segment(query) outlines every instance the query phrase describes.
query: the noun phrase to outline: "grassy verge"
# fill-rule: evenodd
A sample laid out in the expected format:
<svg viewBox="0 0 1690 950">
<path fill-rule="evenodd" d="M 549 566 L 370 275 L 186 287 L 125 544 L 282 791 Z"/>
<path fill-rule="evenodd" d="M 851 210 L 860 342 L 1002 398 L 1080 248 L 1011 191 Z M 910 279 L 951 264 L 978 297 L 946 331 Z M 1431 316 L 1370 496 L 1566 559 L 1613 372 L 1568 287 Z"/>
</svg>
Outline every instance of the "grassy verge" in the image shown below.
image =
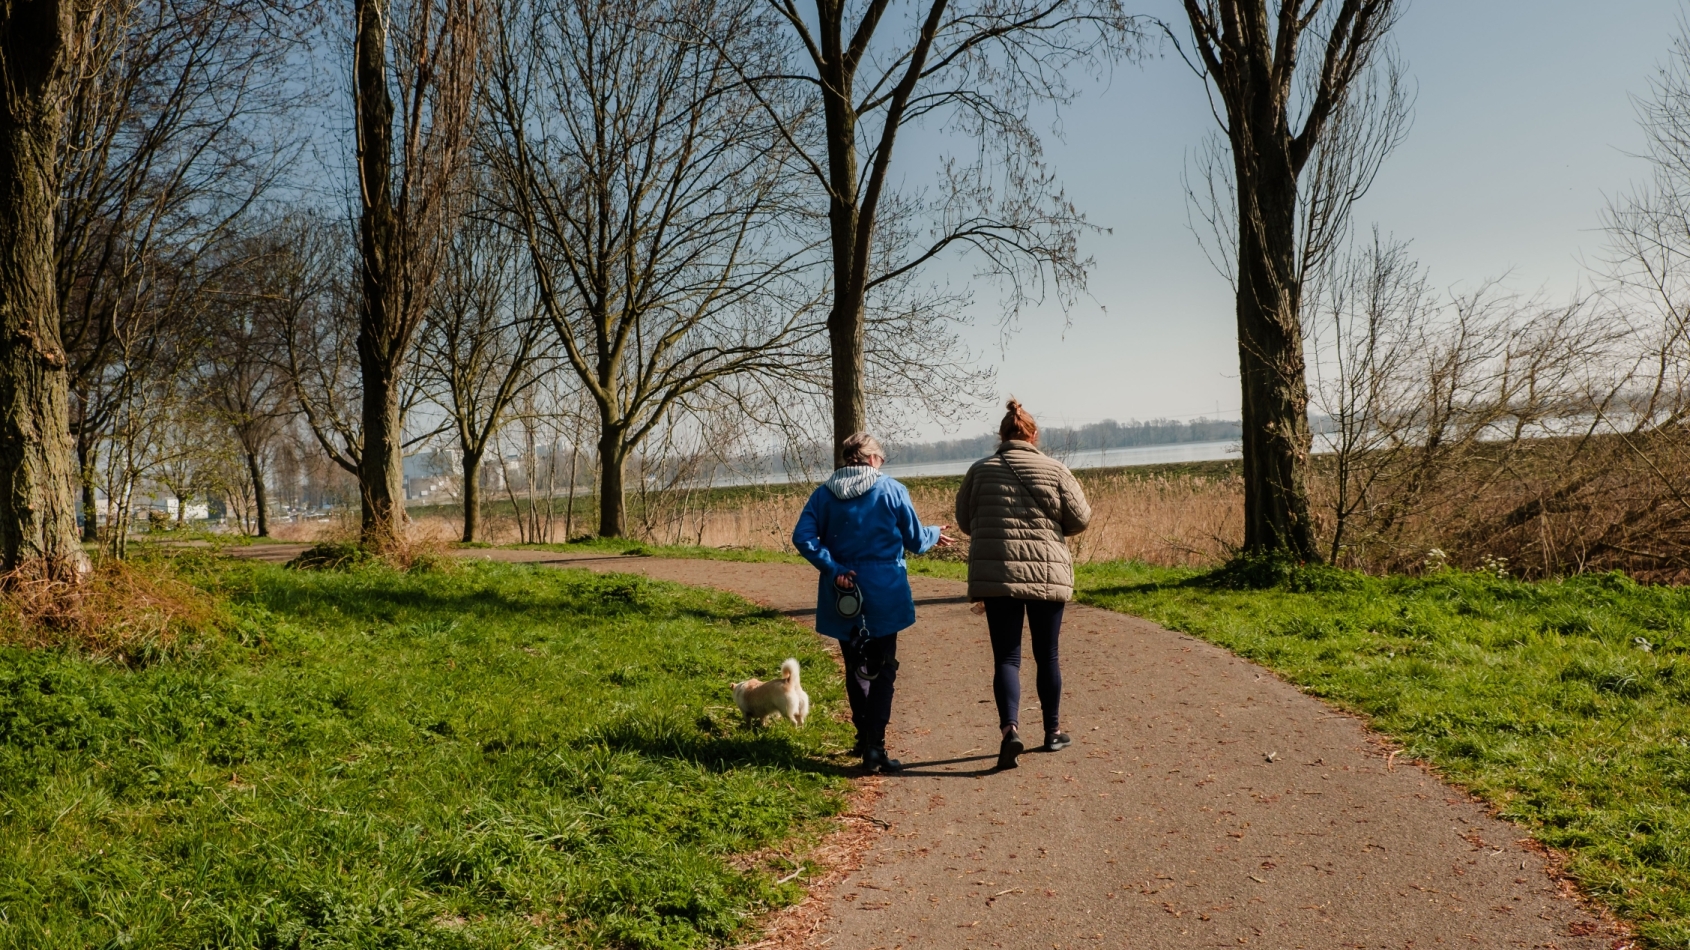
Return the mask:
<svg viewBox="0 0 1690 950">
<path fill-rule="evenodd" d="M 790 863 L 746 868 L 733 856 L 794 843 L 840 809 L 845 782 L 830 755 L 846 737 L 825 711 L 840 701 L 829 676 L 806 681 L 819 713 L 806 729 L 743 730 L 724 687 L 732 678 L 773 672 L 788 654 L 819 670 L 829 661 L 810 634 L 736 598 L 628 577 L 484 564 L 443 573 L 403 574 L 381 567 L 321 573 L 203 560 L 194 581 L 225 596 L 221 629 L 148 664 L 130 667 L 69 652 L 0 649 L 0 947 L 371 947 L 708 946 L 734 939 L 757 910 L 797 898 L 798 886 L 774 884 Z"/>
<path fill-rule="evenodd" d="M 1690 589 L 1640 586 L 1617 574 L 1535 583 L 1450 571 L 1423 578 L 1372 578 L 1326 571 L 1293 576 L 1285 589 L 1231 592 L 1207 586 L 1196 572 L 1111 563 L 1081 568 L 1082 601 L 1142 616 L 1211 641 L 1277 671 L 1312 694 L 1370 717 L 1374 725 L 1527 828 L 1540 840 L 1570 855 L 1570 870 L 1592 894 L 1638 925 L 1644 936 L 1657 946 L 1690 946 L 1690 674 Z"/>
</svg>

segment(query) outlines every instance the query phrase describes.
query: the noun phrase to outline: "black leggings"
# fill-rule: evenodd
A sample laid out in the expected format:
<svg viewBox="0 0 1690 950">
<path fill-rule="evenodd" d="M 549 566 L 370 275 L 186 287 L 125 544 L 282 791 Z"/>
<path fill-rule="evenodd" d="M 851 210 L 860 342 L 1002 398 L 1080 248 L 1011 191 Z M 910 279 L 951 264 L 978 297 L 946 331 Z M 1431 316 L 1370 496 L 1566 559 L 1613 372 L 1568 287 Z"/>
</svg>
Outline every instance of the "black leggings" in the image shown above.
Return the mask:
<svg viewBox="0 0 1690 950">
<path fill-rule="evenodd" d="M 984 601 L 995 665 L 994 694 L 1000 718 L 1000 727 L 1019 724 L 1020 678 L 1023 614 L 1031 633 L 1033 652 L 1037 665 L 1036 682 L 1046 734 L 1055 732 L 1058 727 L 1062 683 L 1058 655 L 1059 634 L 1065 601 L 1030 600 L 1010 597 L 986 597 Z"/>
<path fill-rule="evenodd" d="M 881 671 L 878 677 L 868 681 L 868 691 L 864 691 L 855 671 L 863 664 L 864 656 L 851 649 L 850 640 L 841 640 L 840 645 L 845 667 L 845 682 L 847 695 L 859 746 L 866 748 L 884 748 L 886 731 L 890 717 L 898 664 L 896 660 L 897 634 L 874 638 L 869 649 L 877 650 Z"/>
</svg>

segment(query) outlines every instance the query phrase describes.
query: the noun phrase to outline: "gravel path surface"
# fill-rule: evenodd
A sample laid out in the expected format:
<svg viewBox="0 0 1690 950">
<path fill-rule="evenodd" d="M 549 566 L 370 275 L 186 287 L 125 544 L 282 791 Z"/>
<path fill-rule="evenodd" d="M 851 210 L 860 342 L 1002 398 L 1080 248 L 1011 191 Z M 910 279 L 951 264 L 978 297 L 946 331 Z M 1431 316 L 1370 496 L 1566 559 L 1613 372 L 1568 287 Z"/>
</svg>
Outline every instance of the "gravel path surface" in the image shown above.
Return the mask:
<svg viewBox="0 0 1690 950">
<path fill-rule="evenodd" d="M 919 621 L 901 637 L 899 682 L 890 747 L 911 768 L 886 780 L 876 815 L 890 824 L 856 873 L 839 886 L 815 945 L 846 950 L 913 948 L 1226 947 L 1316 948 L 1449 947 L 1612 948 L 1620 935 L 1567 894 L 1522 832 L 1420 768 L 1392 759 L 1359 723 L 1223 650 L 1133 617 L 1071 604 L 1063 630 L 1064 726 L 1076 743 L 1058 754 L 1030 752 L 1016 771 L 992 773 L 998 739 L 985 620 L 970 613 L 961 583 L 913 577 Z M 533 551 L 469 550 L 462 555 L 630 573 L 730 590 L 807 622 L 814 614 L 814 571 L 793 565 L 553 554 Z M 1023 719 L 1038 733 L 1031 658 L 1024 667 Z M 264 551 L 272 560 L 298 552 L 278 545 Z"/>
</svg>

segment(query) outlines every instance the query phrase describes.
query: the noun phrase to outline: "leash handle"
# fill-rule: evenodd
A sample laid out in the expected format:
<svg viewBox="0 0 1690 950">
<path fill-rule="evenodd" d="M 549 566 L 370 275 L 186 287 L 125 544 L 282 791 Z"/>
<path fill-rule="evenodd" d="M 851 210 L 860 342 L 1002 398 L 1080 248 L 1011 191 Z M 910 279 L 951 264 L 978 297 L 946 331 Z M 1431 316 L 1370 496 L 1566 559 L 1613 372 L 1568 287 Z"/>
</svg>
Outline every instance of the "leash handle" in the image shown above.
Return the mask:
<svg viewBox="0 0 1690 950">
<path fill-rule="evenodd" d="M 855 619 L 861 615 L 863 606 L 863 598 L 859 584 L 854 584 L 850 589 L 842 588 L 834 583 L 835 603 L 836 611 L 840 617 L 847 619 Z"/>
</svg>

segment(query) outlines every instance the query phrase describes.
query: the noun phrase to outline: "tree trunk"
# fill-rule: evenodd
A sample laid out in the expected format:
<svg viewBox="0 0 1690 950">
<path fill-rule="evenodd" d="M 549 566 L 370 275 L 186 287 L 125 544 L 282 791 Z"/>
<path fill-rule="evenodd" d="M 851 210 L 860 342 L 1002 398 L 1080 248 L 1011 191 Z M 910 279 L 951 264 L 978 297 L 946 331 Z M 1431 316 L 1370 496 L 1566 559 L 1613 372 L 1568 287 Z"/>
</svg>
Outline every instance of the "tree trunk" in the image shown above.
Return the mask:
<svg viewBox="0 0 1690 950">
<path fill-rule="evenodd" d="M 1239 237 L 1236 308 L 1242 396 L 1242 459 L 1245 495 L 1245 553 L 1285 554 L 1305 562 L 1320 560 L 1310 520 L 1306 485 L 1311 439 L 1307 418 L 1307 387 L 1300 317 L 1300 282 L 1296 261 L 1297 177 L 1285 155 L 1235 147 L 1235 154 L 1251 155 L 1254 162 L 1238 162 Z"/>
<path fill-rule="evenodd" d="M 256 452 L 247 451 L 245 455 L 253 488 L 256 512 L 256 537 L 269 537 L 267 514 L 267 493 L 262 471 Z"/>
<path fill-rule="evenodd" d="M 394 106 L 388 85 L 386 47 L 389 10 L 384 0 L 355 0 L 355 121 L 357 137 L 357 164 L 362 202 L 360 222 L 362 292 L 359 307 L 360 331 L 357 343 L 363 385 L 359 466 L 362 543 L 379 551 L 401 540 L 403 516 L 402 425 L 398 379 L 408 342 L 398 308 L 399 224 L 391 193 Z"/>
<path fill-rule="evenodd" d="M 624 537 L 626 527 L 624 475 L 627 448 L 623 443 L 625 426 L 602 422 L 599 450 L 601 460 L 599 537 Z"/>
<path fill-rule="evenodd" d="M 530 543 L 526 533 L 526 524 L 520 504 L 515 493 L 515 488 L 509 476 L 508 467 L 502 470 L 502 482 L 506 491 L 507 497 L 512 507 L 513 519 L 518 529 L 519 536 L 518 543 Z"/>
<path fill-rule="evenodd" d="M 573 513 L 576 497 L 577 478 L 578 444 L 572 440 L 570 474 L 565 524 L 564 540 L 567 544 L 572 539 Z"/>
<path fill-rule="evenodd" d="M 114 505 L 112 499 L 108 496 L 108 528 L 109 542 L 108 549 L 112 557 L 118 560 L 126 559 L 127 551 L 127 540 L 132 518 L 131 502 L 126 491 L 119 494 L 123 500 Z"/>
<path fill-rule="evenodd" d="M 830 50 L 824 83 L 823 106 L 827 136 L 828 172 L 831 192 L 829 214 L 834 299 L 827 323 L 830 346 L 833 405 L 834 467 L 844 465 L 841 447 L 846 438 L 866 428 L 864 325 L 868 247 L 860 240 L 862 228 L 874 226 L 872 220 L 863 221 L 859 210 L 857 145 L 855 131 L 857 117 L 852 99 L 852 75 L 843 68 L 840 50 Z M 822 34 L 830 42 L 838 37 L 838 25 L 831 21 L 840 11 L 834 9 Z"/>
<path fill-rule="evenodd" d="M 835 306 L 828 318 L 833 394 L 833 454 L 835 468 L 845 465 L 841 447 L 845 440 L 866 427 L 866 412 L 863 301 L 860 295 L 853 300 L 846 299 L 849 289 L 836 294 Z"/>
<path fill-rule="evenodd" d="M 361 332 L 359 345 L 363 380 L 362 442 L 359 460 L 362 543 L 376 550 L 387 550 L 401 540 L 404 512 L 403 463 L 399 380 L 379 354 L 369 352 Z"/>
<path fill-rule="evenodd" d="M 543 543 L 553 543 L 555 539 L 553 530 L 555 519 L 555 478 L 557 466 L 557 441 L 554 436 L 554 441 L 550 444 L 547 467 L 547 505 L 545 509 Z"/>
<path fill-rule="evenodd" d="M 92 436 L 79 433 L 75 439 L 83 518 L 81 537 L 84 543 L 98 543 L 98 515 L 96 482 L 97 472 L 93 456 Z"/>
<path fill-rule="evenodd" d="M 530 420 L 524 422 L 525 440 L 524 469 L 528 503 L 527 512 L 528 532 L 531 543 L 538 543 L 540 538 L 539 519 L 537 504 L 537 491 L 539 476 L 534 423 Z"/>
<path fill-rule="evenodd" d="M 1307 417 L 1307 385 L 1301 322 L 1302 266 L 1300 240 L 1330 241 L 1336 233 L 1298 234 L 1298 180 L 1308 161 L 1319 151 L 1335 120 L 1356 93 L 1356 83 L 1376 61 L 1380 41 L 1395 21 L 1396 0 L 1347 0 L 1327 6 L 1331 19 L 1315 17 L 1321 2 L 1269 4 L 1264 0 L 1185 0 L 1184 5 L 1212 93 L 1225 103 L 1225 127 L 1232 153 L 1237 212 L 1236 314 L 1241 375 L 1246 553 L 1318 561 L 1306 488 L 1311 440 Z M 1364 154 L 1391 143 L 1373 136 L 1395 134 L 1389 112 L 1353 119 L 1373 127 L 1347 159 L 1351 172 L 1366 172 Z M 1297 45 L 1322 22 L 1329 24 L 1320 65 L 1308 73 L 1319 78 L 1300 90 L 1306 71 L 1297 67 Z M 1333 196 L 1346 210 L 1357 194 Z M 1292 112 L 1301 112 L 1301 130 L 1292 129 Z M 1356 101 L 1357 108 L 1372 109 L 1374 104 Z"/>
<path fill-rule="evenodd" d="M 464 522 L 462 540 L 465 544 L 474 542 L 479 528 L 481 497 L 479 481 L 482 459 L 480 454 L 464 451 L 462 463 L 463 494 L 462 498 Z"/>
<path fill-rule="evenodd" d="M 72 4 L 46 0 L 16 0 L 0 9 L 0 160 L 0 366 L 0 568 L 74 582 L 88 570 L 75 518 L 75 461 L 70 433 L 67 361 L 61 340 L 56 293 L 53 232 L 57 190 L 55 158 L 60 129 L 57 95 L 71 38 Z"/>
</svg>

